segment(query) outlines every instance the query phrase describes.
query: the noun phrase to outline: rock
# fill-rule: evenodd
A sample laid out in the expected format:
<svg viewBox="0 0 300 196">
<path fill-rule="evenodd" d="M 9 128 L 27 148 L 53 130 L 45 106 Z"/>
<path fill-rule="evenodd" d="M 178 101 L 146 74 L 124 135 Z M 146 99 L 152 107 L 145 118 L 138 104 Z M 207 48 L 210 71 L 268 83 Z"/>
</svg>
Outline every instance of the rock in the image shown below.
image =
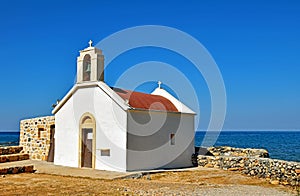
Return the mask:
<svg viewBox="0 0 300 196">
<path fill-rule="evenodd" d="M 231 151 L 233 149 L 231 147 L 227 146 L 225 146 L 224 149 L 224 151 Z"/>
<path fill-rule="evenodd" d="M 295 169 L 295 173 L 298 174 L 300 174 L 300 169 Z"/>
<path fill-rule="evenodd" d="M 147 175 L 146 179 L 149 180 L 151 180 L 151 176 L 149 175 Z"/>
<path fill-rule="evenodd" d="M 203 167 L 209 168 L 213 168 L 215 166 L 212 164 L 207 164 Z"/>
<path fill-rule="evenodd" d="M 278 185 L 279 184 L 279 180 L 271 180 L 270 183 L 274 185 Z"/>
<path fill-rule="evenodd" d="M 238 168 L 229 168 L 228 171 L 238 171 L 240 169 Z"/>
<path fill-rule="evenodd" d="M 297 186 L 298 183 L 294 180 L 289 183 L 293 186 Z"/>
</svg>

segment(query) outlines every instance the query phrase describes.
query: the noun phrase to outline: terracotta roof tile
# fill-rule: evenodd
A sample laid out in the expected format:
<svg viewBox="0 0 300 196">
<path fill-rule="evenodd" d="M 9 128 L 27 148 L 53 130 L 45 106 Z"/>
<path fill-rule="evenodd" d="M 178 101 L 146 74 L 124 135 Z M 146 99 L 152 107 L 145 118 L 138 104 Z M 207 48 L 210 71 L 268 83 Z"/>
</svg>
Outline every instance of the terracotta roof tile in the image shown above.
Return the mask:
<svg viewBox="0 0 300 196">
<path fill-rule="evenodd" d="M 112 87 L 112 91 L 113 89 L 122 99 L 127 100 L 129 101 L 129 105 L 134 108 L 150 110 L 169 111 L 174 112 L 178 112 L 177 108 L 176 108 L 172 102 L 164 97 L 157 95 L 148 94 L 144 93 L 127 90 Z"/>
</svg>

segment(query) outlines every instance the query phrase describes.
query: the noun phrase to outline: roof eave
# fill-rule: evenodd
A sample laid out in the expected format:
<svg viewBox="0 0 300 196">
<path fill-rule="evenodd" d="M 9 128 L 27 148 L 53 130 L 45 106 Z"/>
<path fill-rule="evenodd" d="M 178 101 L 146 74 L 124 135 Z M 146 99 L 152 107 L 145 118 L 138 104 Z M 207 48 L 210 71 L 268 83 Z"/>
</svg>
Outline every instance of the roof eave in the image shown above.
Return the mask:
<svg viewBox="0 0 300 196">
<path fill-rule="evenodd" d="M 188 113 L 177 111 L 170 111 L 156 110 L 152 110 L 140 108 L 135 108 L 131 107 L 127 109 L 129 110 L 127 111 L 145 111 L 154 112 L 167 113 L 180 114 L 195 115 L 197 114 L 195 113 Z"/>
<path fill-rule="evenodd" d="M 191 109 L 179 100 L 172 95 L 167 91 L 164 89 L 160 88 L 156 88 L 151 94 L 163 96 L 164 97 L 171 101 L 180 112 L 181 110 L 181 113 L 188 113 L 188 114 L 190 113 L 196 115 L 197 115 L 196 112 Z"/>
<path fill-rule="evenodd" d="M 103 82 L 85 82 L 81 83 L 78 83 L 74 85 L 71 89 L 58 104 L 52 111 L 52 115 L 53 113 L 55 115 L 61 108 L 71 97 L 77 90 L 81 88 L 98 87 L 101 89 L 124 110 L 126 110 L 130 107 L 129 106 L 125 104 L 121 97 L 120 97 L 113 91 Z M 117 96 L 114 96 L 115 95 Z"/>
<path fill-rule="evenodd" d="M 70 98 L 79 88 L 86 88 L 90 87 L 97 86 L 97 83 L 79 83 L 75 84 L 63 98 L 56 106 L 52 111 L 52 114 L 56 114 L 60 109 Z"/>
</svg>

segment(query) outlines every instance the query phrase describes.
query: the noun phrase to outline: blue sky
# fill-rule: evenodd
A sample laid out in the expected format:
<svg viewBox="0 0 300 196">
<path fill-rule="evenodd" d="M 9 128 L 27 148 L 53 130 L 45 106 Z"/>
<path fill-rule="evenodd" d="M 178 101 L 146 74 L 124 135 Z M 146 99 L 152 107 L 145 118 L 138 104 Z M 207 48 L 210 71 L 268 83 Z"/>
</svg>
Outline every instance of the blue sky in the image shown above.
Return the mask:
<svg viewBox="0 0 300 196">
<path fill-rule="evenodd" d="M 300 57 L 300 2 L 296 0 L 268 1 L 165 1 L 51 1 L 46 2 L 30 1 L 7 1 L 1 3 L 0 12 L 0 57 L 1 61 L 0 84 L 1 93 L 0 100 L 0 130 L 18 130 L 20 119 L 42 115 L 49 115 L 51 111 L 51 106 L 57 98 L 62 98 L 74 83 L 76 72 L 76 59 L 78 51 L 86 47 L 88 40 L 92 39 L 96 43 L 113 33 L 129 27 L 141 25 L 163 25 L 176 28 L 189 34 L 202 43 L 212 55 L 220 69 L 225 84 L 227 96 L 227 114 L 224 125 L 224 129 L 235 129 L 239 130 L 250 129 L 281 129 L 285 130 L 300 129 Z M 170 63 L 181 62 L 176 68 L 181 69 L 190 78 L 193 85 L 198 86 L 203 90 L 197 91 L 201 105 L 200 128 L 205 129 L 209 121 L 210 111 L 210 101 L 209 92 L 201 75 L 193 75 L 193 69 L 185 69 L 183 65 L 188 64 L 184 59 L 168 51 L 162 51 L 148 48 L 134 51 L 130 51 L 115 60 L 107 71 L 106 80 L 108 84 L 112 85 L 124 68 L 136 63 L 149 60 L 157 60 Z M 154 82 L 147 85 L 143 85 L 138 89 L 149 93 L 155 86 Z"/>
</svg>

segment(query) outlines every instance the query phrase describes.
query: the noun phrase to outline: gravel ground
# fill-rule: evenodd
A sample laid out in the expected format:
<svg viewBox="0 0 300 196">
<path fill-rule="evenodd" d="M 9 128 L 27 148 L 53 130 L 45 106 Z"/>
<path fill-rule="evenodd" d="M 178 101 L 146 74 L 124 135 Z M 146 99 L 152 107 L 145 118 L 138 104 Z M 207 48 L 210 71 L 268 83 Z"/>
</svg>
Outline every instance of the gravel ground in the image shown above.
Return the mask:
<svg viewBox="0 0 300 196">
<path fill-rule="evenodd" d="M 21 174 L 0 176 L 0 195 L 273 195 L 280 195 L 280 196 L 297 194 L 291 188 L 278 185 L 272 185 L 264 180 L 246 176 L 236 172 L 225 171 L 216 169 L 200 169 L 191 171 L 180 171 L 164 172 L 146 175 L 139 179 L 123 179 L 105 180 L 82 177 L 76 177 L 42 174 Z"/>
<path fill-rule="evenodd" d="M 293 195 L 286 192 L 268 188 L 258 186 L 242 185 L 234 185 L 230 186 L 226 185 L 224 186 L 216 187 L 199 187 L 187 189 L 188 188 L 184 186 L 178 189 L 170 189 L 169 187 L 165 187 L 156 189 L 146 190 L 132 191 L 133 195 L 209 195 L 213 196 L 222 195 L 240 195 L 238 196 L 247 195 L 259 195 L 280 196 L 284 196 Z"/>
</svg>

